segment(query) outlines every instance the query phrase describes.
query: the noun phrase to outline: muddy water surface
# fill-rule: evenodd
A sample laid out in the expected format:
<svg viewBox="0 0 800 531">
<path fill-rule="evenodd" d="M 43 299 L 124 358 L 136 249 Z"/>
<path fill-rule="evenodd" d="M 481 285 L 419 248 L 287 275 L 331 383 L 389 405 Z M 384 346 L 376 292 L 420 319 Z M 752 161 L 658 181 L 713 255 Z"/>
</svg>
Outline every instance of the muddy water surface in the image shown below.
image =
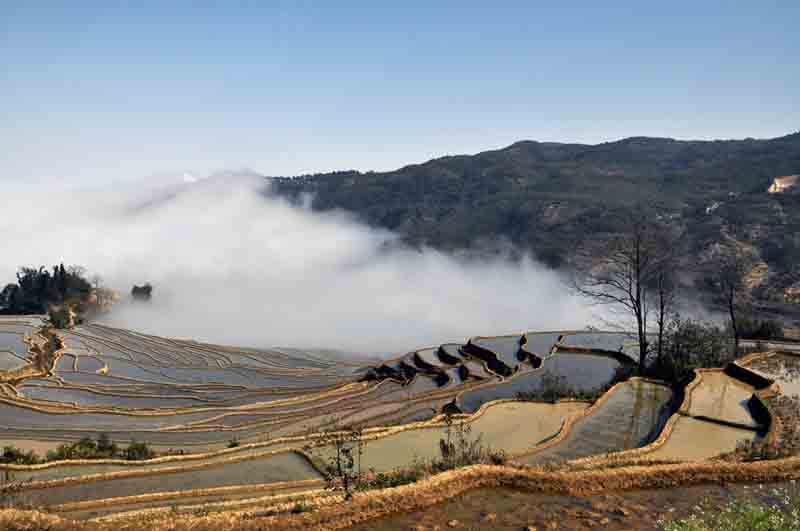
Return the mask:
<svg viewBox="0 0 800 531">
<path fill-rule="evenodd" d="M 545 357 L 550 355 L 553 348 L 561 335 L 560 333 L 529 333 L 525 336 L 527 340 L 523 348 L 526 351 L 537 355 L 540 357 Z"/>
<path fill-rule="evenodd" d="M 484 446 L 497 450 L 503 449 L 508 455 L 522 454 L 558 432 L 566 416 L 574 414 L 588 407 L 588 403 L 578 402 L 565 402 L 554 404 L 523 402 L 511 402 L 491 406 L 482 416 L 468 424 L 470 431 L 469 438 L 479 438 Z M 446 427 L 435 427 L 409 430 L 378 439 L 369 441 L 364 445 L 361 460 L 362 469 L 374 469 L 381 472 L 394 468 L 410 466 L 418 459 L 427 461 L 440 456 L 439 441 L 447 437 Z M 318 451 L 328 460 L 333 453 L 332 449 Z M 452 437 L 456 437 L 457 428 L 453 428 L 451 432 Z"/>
<path fill-rule="evenodd" d="M 748 403 L 754 392 L 754 388 L 721 372 L 702 372 L 700 384 L 692 390 L 689 404 L 688 413 L 693 416 L 702 416 L 713 419 L 725 421 L 755 428 L 758 424 L 751 415 Z"/>
<path fill-rule="evenodd" d="M 28 351 L 27 346 L 24 342 L 22 334 L 4 332 L 0 331 L 0 350 L 6 350 L 14 352 L 18 354 L 24 354 Z"/>
<path fill-rule="evenodd" d="M 657 460 L 698 460 L 707 459 L 725 453 L 734 451 L 739 443 L 744 441 L 753 442 L 760 439 L 755 431 L 722 425 L 703 420 L 686 417 L 680 417 L 665 444 L 647 456 Z"/>
<path fill-rule="evenodd" d="M 789 396 L 796 395 L 800 395 L 800 356 L 778 354 L 770 357 L 755 360 L 745 366 L 766 377 L 777 381 L 782 393 Z"/>
<path fill-rule="evenodd" d="M 556 445 L 520 460 L 530 464 L 574 459 L 640 447 L 652 441 L 660 432 L 669 415 L 669 404 L 672 397 L 672 391 L 665 386 L 639 381 L 629 381 L 619 387 L 591 414 L 577 421 L 567 437 Z"/>
<path fill-rule="evenodd" d="M 32 502 L 41 505 L 51 505 L 71 502 L 137 495 L 158 492 L 167 492 L 194 489 L 200 489 L 234 485 L 246 485 L 320 478 L 319 474 L 308 462 L 305 458 L 294 453 L 281 453 L 273 456 L 217 466 L 174 473 L 106 480 L 24 491 L 25 497 Z"/>
<path fill-rule="evenodd" d="M 557 378 L 561 378 L 572 390 L 588 392 L 595 391 L 610 381 L 621 364 L 613 358 L 596 355 L 562 352 L 545 359 L 542 368 L 517 375 L 501 383 L 465 392 L 459 399 L 463 411 L 472 413 L 478 410 L 483 404 L 494 400 L 516 398 L 518 393 L 534 391 L 541 388 L 543 376 L 547 375 Z"/>
<path fill-rule="evenodd" d="M 513 368 L 520 364 L 520 359 L 517 354 L 519 353 L 521 336 L 517 335 L 511 336 L 487 337 L 480 337 L 473 340 L 474 344 L 491 351 L 497 356 L 497 358 L 509 367 Z"/>
</svg>

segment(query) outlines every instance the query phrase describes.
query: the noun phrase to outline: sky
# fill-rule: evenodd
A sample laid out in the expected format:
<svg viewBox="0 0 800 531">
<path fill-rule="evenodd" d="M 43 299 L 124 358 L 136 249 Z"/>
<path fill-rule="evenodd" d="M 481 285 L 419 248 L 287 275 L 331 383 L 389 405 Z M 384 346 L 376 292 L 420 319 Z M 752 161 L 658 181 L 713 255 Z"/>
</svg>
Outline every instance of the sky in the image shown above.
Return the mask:
<svg viewBox="0 0 800 531">
<path fill-rule="evenodd" d="M 699 139 L 782 136 L 800 129 L 800 32 L 800 3 L 795 0 L 752 2 L 675 1 L 671 2 L 488 2 L 347 2 L 68 2 L 0 1 L 0 181 L 6 187 L 26 182 L 81 186 L 146 178 L 166 180 L 185 173 L 248 169 L 271 176 L 346 169 L 386 170 L 448 154 L 471 153 L 501 147 L 522 139 L 595 143 L 636 135 Z"/>
</svg>

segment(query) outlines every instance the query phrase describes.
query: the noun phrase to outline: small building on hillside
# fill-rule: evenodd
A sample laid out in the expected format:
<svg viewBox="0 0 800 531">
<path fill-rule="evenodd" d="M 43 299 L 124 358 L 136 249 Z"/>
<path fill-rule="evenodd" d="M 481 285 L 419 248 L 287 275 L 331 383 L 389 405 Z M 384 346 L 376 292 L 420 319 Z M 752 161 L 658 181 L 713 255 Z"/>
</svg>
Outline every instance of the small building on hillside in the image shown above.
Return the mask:
<svg viewBox="0 0 800 531">
<path fill-rule="evenodd" d="M 771 185 L 768 189 L 768 193 L 785 193 L 789 191 L 797 192 L 800 187 L 800 175 L 790 175 L 788 176 L 776 177 Z"/>
</svg>

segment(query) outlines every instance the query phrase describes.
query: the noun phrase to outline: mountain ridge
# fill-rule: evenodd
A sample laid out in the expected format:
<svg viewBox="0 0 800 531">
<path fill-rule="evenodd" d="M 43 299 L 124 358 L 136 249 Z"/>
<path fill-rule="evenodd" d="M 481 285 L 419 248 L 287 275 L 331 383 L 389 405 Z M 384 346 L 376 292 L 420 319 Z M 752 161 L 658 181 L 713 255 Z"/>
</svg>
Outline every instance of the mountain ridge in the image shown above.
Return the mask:
<svg viewBox="0 0 800 531">
<path fill-rule="evenodd" d="M 665 137 L 638 135 L 593 144 L 589 143 L 571 142 L 544 141 L 529 139 L 520 139 L 506 146 L 472 153 L 459 153 L 442 155 L 420 162 L 409 163 L 394 169 L 381 171 L 369 170 L 342 169 L 323 172 L 306 173 L 293 176 L 275 176 L 269 178 L 278 179 L 284 179 L 305 178 L 345 173 L 350 174 L 389 174 L 410 168 L 436 162 L 454 159 L 476 157 L 509 151 L 513 149 L 528 146 L 540 146 L 552 148 L 579 148 L 588 149 L 629 144 L 636 142 L 658 142 L 666 144 L 700 145 L 719 144 L 745 144 L 786 141 L 800 141 L 800 129 L 799 131 L 776 137 L 768 138 L 754 138 L 756 137 L 717 139 L 679 139 L 671 137 Z"/>
<path fill-rule="evenodd" d="M 480 241 L 507 240 L 521 252 L 530 252 L 554 268 L 569 267 L 576 249 L 598 238 L 606 238 L 618 232 L 617 214 L 643 201 L 684 228 L 688 236 L 687 258 L 707 255 L 710 247 L 732 241 L 754 249 L 768 270 L 759 295 L 764 300 L 783 304 L 786 290 L 800 286 L 796 263 L 800 262 L 800 193 L 771 194 L 767 192 L 776 176 L 800 174 L 800 131 L 771 139 L 691 140 L 636 136 L 596 145 L 522 140 L 505 147 L 469 155 L 450 155 L 384 172 L 347 171 L 271 179 L 273 192 L 295 201 L 311 195 L 314 210 L 345 209 L 370 225 L 398 232 L 409 245 L 429 246 L 447 251 L 475 248 Z"/>
</svg>

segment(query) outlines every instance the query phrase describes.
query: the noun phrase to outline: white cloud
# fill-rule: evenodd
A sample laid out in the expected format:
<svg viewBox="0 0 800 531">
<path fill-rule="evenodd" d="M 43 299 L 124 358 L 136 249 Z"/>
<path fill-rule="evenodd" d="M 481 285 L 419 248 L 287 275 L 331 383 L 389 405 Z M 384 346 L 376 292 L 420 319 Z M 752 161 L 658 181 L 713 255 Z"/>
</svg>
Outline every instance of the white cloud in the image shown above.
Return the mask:
<svg viewBox="0 0 800 531">
<path fill-rule="evenodd" d="M 559 276 L 527 257 L 523 261 L 459 259 L 428 248 L 420 252 L 401 245 L 393 233 L 371 229 L 342 212 L 316 213 L 267 194 L 263 178 L 225 175 L 159 188 L 128 188 L 49 194 L 39 188 L 6 206 L 1 227 L 5 244 L 0 278 L 11 280 L 18 265 L 80 264 L 103 277 L 108 285 L 127 295 L 133 283 L 151 282 L 155 289 L 151 304 L 120 304 L 108 319 L 114 324 L 164 335 L 217 342 L 261 346 L 327 347 L 362 352 L 401 352 L 425 345 L 479 335 L 541 328 L 584 327 L 591 317 L 581 301 L 569 296 Z"/>
</svg>

